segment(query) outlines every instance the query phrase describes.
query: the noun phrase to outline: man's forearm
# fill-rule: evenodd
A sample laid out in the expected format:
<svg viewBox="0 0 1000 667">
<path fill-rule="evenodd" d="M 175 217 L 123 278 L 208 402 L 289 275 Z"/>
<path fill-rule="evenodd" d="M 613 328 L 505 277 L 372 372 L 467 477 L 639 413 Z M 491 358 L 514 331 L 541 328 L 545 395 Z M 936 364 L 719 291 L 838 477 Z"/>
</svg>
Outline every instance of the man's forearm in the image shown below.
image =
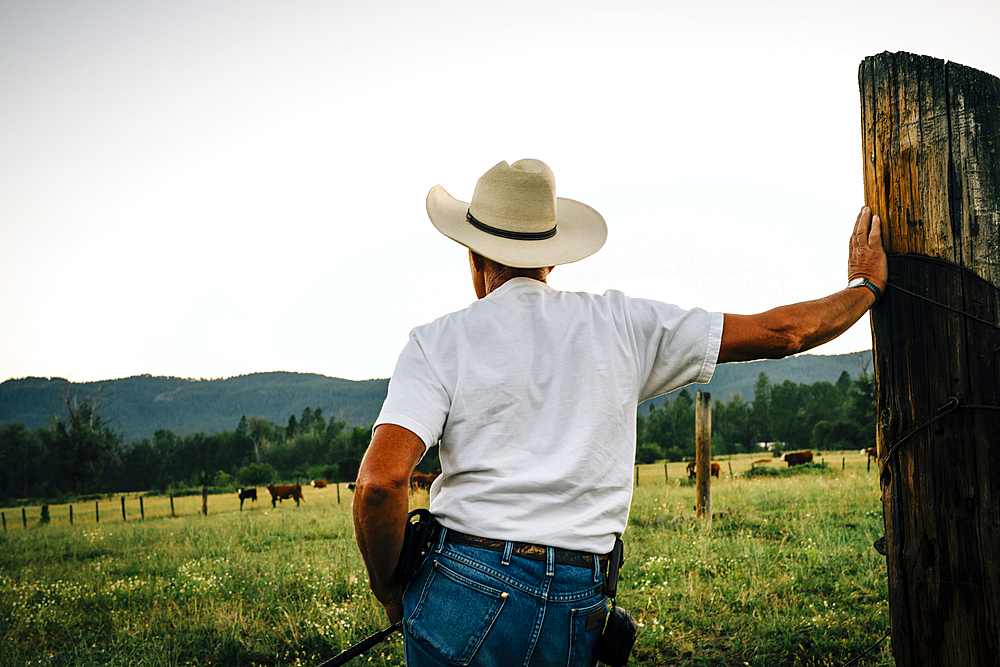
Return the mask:
<svg viewBox="0 0 1000 667">
<path fill-rule="evenodd" d="M 767 358 L 780 358 L 809 350 L 832 340 L 847 330 L 861 318 L 874 302 L 874 295 L 870 290 L 862 288 L 844 289 L 821 299 L 783 306 L 752 316 L 725 314 L 722 345 L 719 362 L 740 361 Z"/>
<path fill-rule="evenodd" d="M 364 482 L 359 478 L 355 496 L 353 513 L 356 539 L 368 572 L 372 591 L 383 604 L 390 602 L 395 588 L 393 577 L 402 546 L 406 517 L 408 509 L 407 486 L 379 486 Z"/>
</svg>

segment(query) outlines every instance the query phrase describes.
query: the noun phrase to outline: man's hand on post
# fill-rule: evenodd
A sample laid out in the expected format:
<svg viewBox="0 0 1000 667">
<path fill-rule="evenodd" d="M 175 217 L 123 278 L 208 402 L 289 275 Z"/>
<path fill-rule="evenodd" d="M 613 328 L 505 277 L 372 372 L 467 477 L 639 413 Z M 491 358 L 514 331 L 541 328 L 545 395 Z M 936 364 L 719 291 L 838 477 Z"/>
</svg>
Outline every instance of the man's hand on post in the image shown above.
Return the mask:
<svg viewBox="0 0 1000 667">
<path fill-rule="evenodd" d="M 871 209 L 865 205 L 861 210 L 857 218 L 849 243 L 848 272 L 848 281 L 857 278 L 866 278 L 874 282 L 884 294 L 888 281 L 888 272 L 886 255 L 882 246 L 881 233 L 881 222 L 879 216 L 873 216 Z"/>
</svg>

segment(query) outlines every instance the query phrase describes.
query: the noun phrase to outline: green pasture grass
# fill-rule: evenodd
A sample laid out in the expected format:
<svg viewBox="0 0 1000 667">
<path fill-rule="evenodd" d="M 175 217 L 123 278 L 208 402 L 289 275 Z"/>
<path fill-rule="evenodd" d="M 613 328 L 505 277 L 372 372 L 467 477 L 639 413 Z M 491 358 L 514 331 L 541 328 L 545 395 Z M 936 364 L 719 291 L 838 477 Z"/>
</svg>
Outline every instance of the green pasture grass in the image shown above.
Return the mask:
<svg viewBox="0 0 1000 667">
<path fill-rule="evenodd" d="M 137 497 L 126 498 L 126 519 L 122 521 L 120 500 L 100 501 L 100 520 L 75 505 L 73 526 L 65 506 L 50 506 L 51 523 L 40 525 L 38 508 L 28 508 L 28 530 L 7 511 L 7 529 L 0 538 L 0 665 L 247 665 L 315 665 L 387 625 L 381 608 L 368 591 L 363 565 L 354 543 L 350 514 L 351 492 L 343 485 L 320 490 L 304 488 L 306 501 L 298 507 L 288 500 L 273 509 L 263 487 L 257 504 L 246 500 L 242 513 L 235 493 L 208 497 L 208 516 L 201 515 L 201 496 L 175 498 L 175 519 L 166 497 L 144 497 L 145 520 L 140 519 Z M 626 560 L 618 600 L 642 625 L 630 665 L 840 665 L 880 639 L 888 630 L 885 561 L 871 546 L 883 532 L 876 471 L 867 472 L 865 457 L 850 452 L 824 456 L 824 464 L 792 476 L 781 462 L 767 463 L 783 475 L 750 478 L 743 475 L 760 456 L 721 457 L 722 477 L 712 481 L 712 509 L 717 516 L 710 521 L 694 518 L 694 487 L 687 481 L 683 463 L 641 465 L 626 538 Z M 351 664 L 402 665 L 401 645 L 398 634 Z M 887 641 L 858 665 L 893 665 Z M 427 492 L 417 492 L 410 505 L 426 506 Z"/>
</svg>

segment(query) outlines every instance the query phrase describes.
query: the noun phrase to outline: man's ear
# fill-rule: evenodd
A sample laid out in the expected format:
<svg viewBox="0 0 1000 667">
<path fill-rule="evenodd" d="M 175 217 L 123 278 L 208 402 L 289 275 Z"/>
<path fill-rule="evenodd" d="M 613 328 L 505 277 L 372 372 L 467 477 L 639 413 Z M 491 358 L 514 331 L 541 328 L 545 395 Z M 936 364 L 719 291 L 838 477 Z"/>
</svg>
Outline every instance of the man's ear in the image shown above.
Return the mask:
<svg viewBox="0 0 1000 667">
<path fill-rule="evenodd" d="M 482 272 L 484 269 L 484 258 L 480 255 L 474 251 L 470 250 L 470 256 L 474 269 L 478 272 Z"/>
</svg>

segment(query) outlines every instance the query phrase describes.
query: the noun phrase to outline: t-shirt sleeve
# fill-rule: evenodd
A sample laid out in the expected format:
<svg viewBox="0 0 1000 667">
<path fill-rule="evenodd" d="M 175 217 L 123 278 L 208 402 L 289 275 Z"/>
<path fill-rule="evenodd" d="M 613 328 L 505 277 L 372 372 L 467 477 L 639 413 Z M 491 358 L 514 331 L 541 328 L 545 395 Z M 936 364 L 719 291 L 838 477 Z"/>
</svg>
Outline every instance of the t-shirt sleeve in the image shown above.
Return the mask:
<svg viewBox="0 0 1000 667">
<path fill-rule="evenodd" d="M 640 402 L 663 394 L 691 383 L 707 383 L 714 373 L 720 349 L 723 324 L 723 313 L 696 309 L 686 310 L 673 305 L 650 300 L 629 299 L 629 310 L 632 321 L 640 373 Z"/>
<path fill-rule="evenodd" d="M 422 440 L 426 449 L 437 443 L 441 436 L 451 403 L 451 398 L 426 357 L 416 336 L 411 332 L 408 342 L 401 353 L 389 382 L 387 396 L 373 429 L 382 423 L 390 423 L 409 429 Z"/>
</svg>

